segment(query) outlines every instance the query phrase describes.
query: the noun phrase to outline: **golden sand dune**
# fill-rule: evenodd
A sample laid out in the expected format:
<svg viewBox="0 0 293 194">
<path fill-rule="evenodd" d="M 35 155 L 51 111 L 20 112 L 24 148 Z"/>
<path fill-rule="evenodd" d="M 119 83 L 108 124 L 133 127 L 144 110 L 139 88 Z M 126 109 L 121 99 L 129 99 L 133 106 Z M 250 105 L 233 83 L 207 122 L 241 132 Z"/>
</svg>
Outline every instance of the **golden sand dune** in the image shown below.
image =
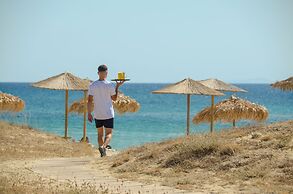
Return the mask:
<svg viewBox="0 0 293 194">
<path fill-rule="evenodd" d="M 154 181 L 163 183 L 168 186 L 195 191 L 218 192 L 222 193 L 233 192 L 257 193 L 274 192 L 279 192 L 288 193 L 293 192 L 293 121 L 287 121 L 273 124 L 266 126 L 257 126 L 238 128 L 234 130 L 230 129 L 220 133 L 196 135 L 169 140 L 158 143 L 153 143 L 138 147 L 126 150 L 114 156 L 109 161 L 112 166 L 112 173 L 118 177 L 128 177 L 128 179 L 138 180 L 148 182 Z"/>
<path fill-rule="evenodd" d="M 0 122 L 0 127 L 1 131 L 0 136 L 0 161 L 15 159 L 39 158 L 52 157 L 64 157 L 83 156 L 94 155 L 94 151 L 89 144 L 79 143 L 72 142 L 72 140 L 68 139 L 67 140 L 61 137 L 30 128 L 32 127 L 9 124 L 5 122 Z"/>
<path fill-rule="evenodd" d="M 267 126 L 256 126 L 231 129 L 219 133 L 209 134 L 199 134 L 156 143 L 151 143 L 138 147 L 130 148 L 119 153 L 105 158 L 99 158 L 97 153 L 90 145 L 83 143 L 77 143 L 24 126 L 19 126 L 0 122 L 1 133 L 0 138 L 1 147 L 0 174 L 0 193 L 110 193 L 115 190 L 120 192 L 129 190 L 138 192 L 147 191 L 153 191 L 161 193 L 184 192 L 195 192 L 204 193 L 208 192 L 229 193 L 264 193 L 268 192 L 279 193 L 288 193 L 293 192 L 293 121 L 275 123 Z M 82 177 L 87 178 L 86 182 L 82 182 Z"/>
</svg>

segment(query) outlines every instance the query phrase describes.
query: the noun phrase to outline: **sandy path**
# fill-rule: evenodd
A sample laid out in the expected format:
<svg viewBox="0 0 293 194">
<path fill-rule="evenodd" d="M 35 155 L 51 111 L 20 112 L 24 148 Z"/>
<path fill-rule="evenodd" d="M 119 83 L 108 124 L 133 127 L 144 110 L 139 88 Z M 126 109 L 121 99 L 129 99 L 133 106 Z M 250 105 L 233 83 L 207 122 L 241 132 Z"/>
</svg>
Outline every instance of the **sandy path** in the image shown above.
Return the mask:
<svg viewBox="0 0 293 194">
<path fill-rule="evenodd" d="M 101 158 L 85 157 L 80 157 L 78 158 L 54 158 L 38 160 L 34 161 L 30 163 L 30 169 L 35 172 L 42 176 L 60 181 L 64 181 L 73 180 L 79 185 L 80 185 L 86 182 L 96 186 L 98 188 L 102 188 L 104 191 L 106 187 L 109 193 L 156 193 L 160 194 L 167 193 L 187 193 L 189 192 L 176 189 L 170 187 L 162 186 L 158 184 L 151 184 L 149 185 L 137 182 L 131 181 L 126 181 L 112 177 L 105 166 L 101 166 L 97 169 L 93 168 L 93 164 L 97 162 L 97 160 L 101 160 Z"/>
</svg>

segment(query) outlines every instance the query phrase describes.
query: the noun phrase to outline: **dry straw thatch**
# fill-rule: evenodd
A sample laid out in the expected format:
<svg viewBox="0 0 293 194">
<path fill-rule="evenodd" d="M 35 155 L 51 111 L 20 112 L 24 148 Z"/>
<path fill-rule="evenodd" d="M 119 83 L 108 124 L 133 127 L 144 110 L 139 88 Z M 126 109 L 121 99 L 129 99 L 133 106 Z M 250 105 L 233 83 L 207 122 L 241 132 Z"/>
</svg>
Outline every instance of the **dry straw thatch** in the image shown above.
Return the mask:
<svg viewBox="0 0 293 194">
<path fill-rule="evenodd" d="M 265 107 L 248 101 L 237 97 L 231 96 L 232 97 L 216 104 L 214 108 L 214 118 L 216 121 L 229 122 L 234 122 L 238 120 L 248 120 L 263 121 L 267 119 L 269 114 L 267 109 Z M 195 116 L 192 120 L 194 124 L 198 124 L 202 122 L 210 122 L 211 116 L 211 107 L 207 107 L 201 111 L 197 114 Z"/>
<path fill-rule="evenodd" d="M 273 84 L 271 84 L 272 87 L 282 89 L 280 90 L 287 91 L 293 91 L 293 77 L 291 77 L 285 80 L 279 81 Z"/>
<path fill-rule="evenodd" d="M 73 74 L 66 72 L 46 79 L 39 82 L 33 84 L 34 87 L 50 89 L 55 90 L 86 90 L 88 89 L 89 81 L 87 80 L 85 80 L 73 75 Z"/>
<path fill-rule="evenodd" d="M 172 84 L 169 85 L 159 90 L 156 90 L 151 93 L 158 94 L 181 94 L 200 95 L 210 95 L 219 96 L 223 95 L 222 93 L 212 89 L 204 85 L 198 81 L 193 80 L 189 78 L 187 78 L 179 82 Z"/>
<path fill-rule="evenodd" d="M 23 110 L 25 106 L 25 102 L 23 100 L 18 97 L 14 96 L 13 95 L 0 92 L 0 112 L 19 112 Z"/>
<path fill-rule="evenodd" d="M 113 106 L 115 110 L 118 114 L 123 114 L 127 112 L 137 112 L 140 108 L 140 104 L 134 99 L 128 96 L 125 96 L 123 93 L 119 92 L 118 97 L 116 101 L 113 101 Z M 75 112 L 79 114 L 82 114 L 84 110 L 84 99 L 81 99 L 72 103 L 69 109 L 69 112 Z M 93 106 L 95 106 L 92 104 L 91 110 L 93 110 Z"/>
<path fill-rule="evenodd" d="M 121 94 L 118 95 L 118 97 L 116 101 L 113 101 L 113 106 L 117 113 L 122 114 L 128 112 L 136 112 L 140 109 L 140 105 L 136 100 L 131 98 L 132 97 L 126 96 L 121 93 Z"/>
<path fill-rule="evenodd" d="M 215 90 L 223 92 L 247 92 L 247 91 L 231 84 L 229 84 L 217 79 L 206 79 L 199 82 L 206 86 Z M 211 115 L 210 124 L 210 131 L 213 132 L 214 124 L 214 119 L 213 114 L 209 114 Z M 214 110 L 214 96 L 211 96 L 211 107 L 210 109 L 212 113 Z"/>
<path fill-rule="evenodd" d="M 206 79 L 208 80 L 203 80 L 199 82 L 206 86 L 212 89 L 223 92 L 247 92 L 247 91 L 236 86 L 231 84 L 229 84 L 217 79 Z"/>
</svg>

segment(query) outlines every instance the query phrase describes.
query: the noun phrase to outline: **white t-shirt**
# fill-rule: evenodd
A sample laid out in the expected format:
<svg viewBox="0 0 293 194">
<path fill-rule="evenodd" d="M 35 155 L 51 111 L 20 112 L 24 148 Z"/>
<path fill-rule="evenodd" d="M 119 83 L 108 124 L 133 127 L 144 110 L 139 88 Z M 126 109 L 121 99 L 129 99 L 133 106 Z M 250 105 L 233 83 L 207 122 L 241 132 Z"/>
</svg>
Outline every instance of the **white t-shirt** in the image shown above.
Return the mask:
<svg viewBox="0 0 293 194">
<path fill-rule="evenodd" d="M 94 108 L 94 118 L 99 120 L 106 119 L 114 118 L 114 111 L 111 96 L 115 95 L 116 94 L 115 89 L 111 82 L 110 82 L 106 80 L 101 81 L 97 80 L 97 81 L 92 82 L 89 87 L 88 94 L 89 95 L 93 96 Z"/>
</svg>

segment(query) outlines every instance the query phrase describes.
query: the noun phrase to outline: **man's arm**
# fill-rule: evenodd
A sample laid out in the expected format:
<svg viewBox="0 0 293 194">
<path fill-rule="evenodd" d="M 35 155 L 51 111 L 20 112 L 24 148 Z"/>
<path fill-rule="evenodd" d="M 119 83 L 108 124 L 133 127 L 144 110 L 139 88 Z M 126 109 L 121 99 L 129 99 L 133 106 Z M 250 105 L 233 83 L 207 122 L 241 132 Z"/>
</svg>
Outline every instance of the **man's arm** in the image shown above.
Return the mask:
<svg viewBox="0 0 293 194">
<path fill-rule="evenodd" d="M 119 82 L 116 82 L 115 93 L 115 94 L 111 96 L 111 99 L 114 101 L 116 101 L 118 96 L 118 88 L 125 82 L 123 81 Z"/>
<path fill-rule="evenodd" d="M 91 123 L 93 119 L 92 113 L 91 115 L 92 109 L 91 110 L 92 106 L 91 106 L 93 102 L 93 96 L 91 95 L 89 95 L 88 98 L 87 108 L 88 112 L 88 119 Z"/>
</svg>

